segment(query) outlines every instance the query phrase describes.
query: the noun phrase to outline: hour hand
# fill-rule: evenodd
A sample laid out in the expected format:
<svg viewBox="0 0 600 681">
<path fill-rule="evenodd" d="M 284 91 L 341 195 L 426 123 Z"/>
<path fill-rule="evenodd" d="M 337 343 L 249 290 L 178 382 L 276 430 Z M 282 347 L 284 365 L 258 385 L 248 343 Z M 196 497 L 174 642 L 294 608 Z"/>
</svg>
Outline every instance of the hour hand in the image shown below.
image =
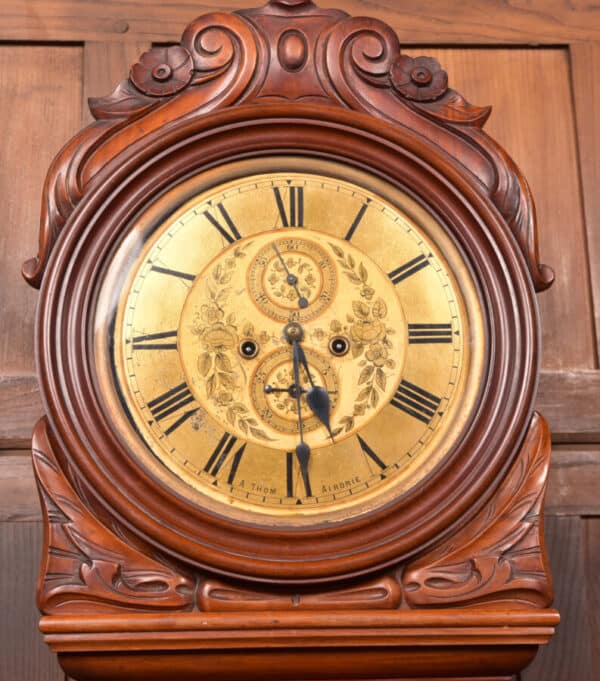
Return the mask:
<svg viewBox="0 0 600 681">
<path fill-rule="evenodd" d="M 330 400 L 329 395 L 326 389 L 315 384 L 312 378 L 304 351 L 300 344 L 296 340 L 298 347 L 297 353 L 311 386 L 306 393 L 306 399 L 308 406 L 321 423 L 325 426 L 333 443 L 334 437 L 330 425 Z"/>
</svg>

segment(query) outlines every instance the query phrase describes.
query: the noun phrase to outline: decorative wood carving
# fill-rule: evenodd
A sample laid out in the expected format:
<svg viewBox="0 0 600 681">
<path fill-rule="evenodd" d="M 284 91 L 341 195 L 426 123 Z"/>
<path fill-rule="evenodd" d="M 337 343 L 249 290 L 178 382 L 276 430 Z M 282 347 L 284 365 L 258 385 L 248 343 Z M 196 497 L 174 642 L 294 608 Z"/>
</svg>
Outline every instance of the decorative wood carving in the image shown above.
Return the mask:
<svg viewBox="0 0 600 681">
<path fill-rule="evenodd" d="M 549 453 L 548 426 L 533 410 L 539 350 L 534 292 L 552 284 L 552 270 L 538 263 L 535 209 L 525 179 L 505 152 L 482 131 L 491 108 L 474 106 L 449 87 L 447 74 L 433 58 L 403 56 L 397 36 L 382 22 L 317 7 L 309 0 L 272 0 L 259 9 L 203 15 L 186 27 L 179 45 L 155 47 L 144 54 L 110 96 L 89 101 L 96 121 L 64 146 L 51 167 L 44 190 L 38 257 L 24 263 L 23 274 L 29 283 L 42 288 L 37 331 L 40 387 L 47 413 L 34 432 L 34 462 L 47 528 L 39 590 L 42 626 L 68 672 L 78 679 L 263 679 L 274 650 L 293 667 L 286 678 L 414 678 L 507 679 L 525 665 L 552 633 L 558 614 L 547 610 L 552 590 L 544 552 L 541 516 Z M 187 178 L 261 154 L 295 154 L 340 161 L 401 187 L 440 219 L 470 266 L 484 301 L 488 347 L 484 384 L 473 413 L 452 450 L 421 486 L 362 516 L 299 530 L 234 522 L 167 488 L 129 452 L 104 409 L 90 343 L 99 288 L 116 244 L 125 237 L 135 215 Z M 276 668 L 268 678 L 284 678 Z"/>
<path fill-rule="evenodd" d="M 64 475 L 49 440 L 45 418 L 38 422 L 34 434 L 34 465 L 44 512 L 49 527 L 38 607 L 46 614 L 60 613 L 67 608 L 70 613 L 101 613 L 124 611 L 184 611 L 197 608 L 209 612 L 285 610 L 342 610 L 416 608 L 496 605 L 505 601 L 512 607 L 542 607 L 550 605 L 552 592 L 543 543 L 541 513 L 546 484 L 550 451 L 549 431 L 543 419 L 535 414 L 518 459 L 485 509 L 444 541 L 440 547 L 397 569 L 398 581 L 391 576 L 362 580 L 350 586 L 315 592 L 290 588 L 276 591 L 208 577 L 185 577 L 156 554 L 152 558 L 123 539 L 94 516 Z"/>
<path fill-rule="evenodd" d="M 504 604 L 508 607 L 548 607 L 553 597 L 549 569 L 544 547 L 542 516 L 551 449 L 550 434 L 546 423 L 543 418 L 535 414 L 519 456 L 486 507 L 466 525 L 444 541 L 440 547 L 421 556 L 402 571 L 402 582 L 406 601 L 409 607 L 487 606 Z"/>
<path fill-rule="evenodd" d="M 537 238 L 534 204 L 525 180 L 516 166 L 482 128 L 492 109 L 470 105 L 460 94 L 448 87 L 447 76 L 435 59 L 402 55 L 398 39 L 390 27 L 376 19 L 353 18 L 341 11 L 317 8 L 312 2 L 293 3 L 273 0 L 263 7 L 234 14 L 214 13 L 199 17 L 185 29 L 179 46 L 154 48 L 142 55 L 138 63 L 132 66 L 129 79 L 119 84 L 111 96 L 89 100 L 96 122 L 78 134 L 55 159 L 44 187 L 38 256 L 24 263 L 23 275 L 30 284 L 39 288 L 48 257 L 62 228 L 95 176 L 131 143 L 175 121 L 187 120 L 233 106 L 291 102 L 340 108 L 371 114 L 405 126 L 431 140 L 473 174 L 481 192 L 490 197 L 509 225 L 525 257 L 537 291 L 548 287 L 554 278 L 551 269 L 538 263 Z"/>
<path fill-rule="evenodd" d="M 398 582 L 392 577 L 385 576 L 374 580 L 369 579 L 353 586 L 315 593 L 304 593 L 288 589 L 278 592 L 266 589 L 260 590 L 248 587 L 244 589 L 219 580 L 209 579 L 204 581 L 199 593 L 200 610 L 211 612 L 293 610 L 326 610 L 330 611 L 349 610 L 382 610 L 399 608 L 401 600 L 401 588 Z"/>
<path fill-rule="evenodd" d="M 83 613 L 87 614 L 132 611 L 177 611 L 191 609 L 194 601 L 195 581 L 176 573 L 169 565 L 144 555 L 118 537 L 96 519 L 82 502 L 63 474 L 48 437 L 46 419 L 41 419 L 34 430 L 32 447 L 34 467 L 47 528 L 38 594 L 38 606 L 44 614 L 58 614 L 66 611 L 70 614 Z"/>
</svg>

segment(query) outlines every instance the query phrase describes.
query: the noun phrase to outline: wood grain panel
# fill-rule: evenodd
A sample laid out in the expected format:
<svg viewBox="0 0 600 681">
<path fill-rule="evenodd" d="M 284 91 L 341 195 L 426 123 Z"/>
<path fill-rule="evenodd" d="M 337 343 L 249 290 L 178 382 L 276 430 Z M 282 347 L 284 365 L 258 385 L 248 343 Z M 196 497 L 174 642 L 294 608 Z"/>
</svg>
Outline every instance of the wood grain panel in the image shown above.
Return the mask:
<svg viewBox="0 0 600 681">
<path fill-rule="evenodd" d="M 546 0 L 475 0 L 465 3 L 448 0 L 432 0 L 426 4 L 418 0 L 404 0 L 401 4 L 395 0 L 320 0 L 317 4 L 324 7 L 340 7 L 352 14 L 374 16 L 390 23 L 397 30 L 404 44 L 421 43 L 425 41 L 460 44 L 505 43 L 528 44 L 553 44 L 584 40 L 600 39 L 600 7 L 592 1 Z M 200 13 L 217 10 L 227 11 L 264 4 L 258 0 L 237 0 L 221 3 L 217 0 L 206 0 L 200 4 L 191 0 L 172 2 L 123 0 L 52 0 L 3 0 L 0 12 L 0 40 L 120 40 L 124 34 L 150 40 L 178 40 L 185 25 Z"/>
<path fill-rule="evenodd" d="M 549 477 L 545 511 L 547 515 L 591 515 L 600 516 L 600 446 L 577 446 L 559 445 L 553 447 L 551 465 Z"/>
<path fill-rule="evenodd" d="M 587 231 L 588 249 L 591 271 L 592 294 L 594 307 L 597 353 L 600 358 L 600 193 L 598 189 L 600 185 L 600 127 L 598 123 L 598 114 L 600 110 L 600 43 L 573 44 L 570 49 L 573 87 L 579 146 L 580 169 L 583 192 L 583 201 Z"/>
<path fill-rule="evenodd" d="M 30 452 L 0 452 L 0 522 L 18 522 L 41 521 L 40 503 L 34 478 Z"/>
<path fill-rule="evenodd" d="M 583 539 L 583 521 L 579 518 L 551 518 L 546 519 L 545 530 L 546 542 L 554 581 L 555 595 L 554 605 L 561 613 L 561 622 L 551 642 L 541 650 L 529 668 L 522 673 L 522 681 L 596 681 L 597 677 L 592 676 L 591 659 L 591 633 L 589 629 L 588 608 L 584 566 L 585 554 Z"/>
<path fill-rule="evenodd" d="M 592 678 L 596 679 L 600 678 L 600 519 L 584 519 L 585 553 L 585 580 L 587 591 L 587 598 L 589 614 L 589 635 L 591 642 L 591 668 Z"/>
<path fill-rule="evenodd" d="M 5 681 L 64 681 L 64 675 L 59 667 L 55 656 L 43 642 L 38 629 L 39 614 L 35 602 L 35 590 L 43 536 L 42 524 L 37 522 L 28 523 L 0 523 L 0 549 L 2 576 L 0 580 L 0 602 L 2 606 L 2 613 L 0 617 L 0 680 Z"/>
<path fill-rule="evenodd" d="M 87 125 L 94 120 L 89 110 L 88 103 L 88 97 L 102 97 L 111 93 L 117 85 L 128 76 L 130 67 L 137 62 L 142 53 L 151 47 L 151 42 L 134 41 L 129 40 L 120 42 L 99 42 L 91 41 L 84 44 L 84 67 L 82 113 L 82 124 Z"/>
<path fill-rule="evenodd" d="M 23 283 L 20 272 L 22 261 L 37 253 L 37 246 L 41 192 L 47 168 L 55 154 L 80 125 L 81 79 L 81 49 L 76 47 L 40 46 L 4 46 L 0 47 L 0 83 L 3 93 L 0 103 L 0 118 L 3 124 L 3 162 L 0 167 L 0 194 L 4 211 L 2 228 L 0 232 L 0 251 L 3 255 L 3 265 L 0 271 L 0 289 L 2 293 L 2 333 L 0 337 L 0 375 L 33 373 L 33 328 L 36 292 Z"/>
<path fill-rule="evenodd" d="M 510 153 L 524 172 L 531 186 L 538 210 L 541 260 L 555 269 L 556 281 L 550 290 L 538 296 L 541 312 L 543 340 L 543 368 L 550 369 L 595 368 L 596 364 L 593 317 L 586 246 L 586 238 L 581 202 L 578 168 L 577 147 L 572 106 L 568 51 L 560 49 L 427 49 L 411 50 L 410 54 L 427 53 L 437 57 L 448 72 L 450 85 L 457 89 L 473 103 L 481 105 L 493 104 L 493 112 L 485 128 Z"/>
<path fill-rule="evenodd" d="M 34 376 L 0 376 L 0 448 L 8 449 L 13 448 L 26 448 L 30 446 L 32 430 L 35 423 L 41 416 L 43 412 L 37 380 Z M 0 326 L 0 330 L 4 336 L 5 331 L 4 326 Z M 33 330 L 29 327 L 29 333 L 33 336 Z M 19 342 L 24 342 L 23 338 Z"/>
<path fill-rule="evenodd" d="M 600 443 L 600 371 L 542 371 L 540 378 L 536 403 L 536 409 L 545 416 L 550 425 L 553 443 Z"/>
</svg>

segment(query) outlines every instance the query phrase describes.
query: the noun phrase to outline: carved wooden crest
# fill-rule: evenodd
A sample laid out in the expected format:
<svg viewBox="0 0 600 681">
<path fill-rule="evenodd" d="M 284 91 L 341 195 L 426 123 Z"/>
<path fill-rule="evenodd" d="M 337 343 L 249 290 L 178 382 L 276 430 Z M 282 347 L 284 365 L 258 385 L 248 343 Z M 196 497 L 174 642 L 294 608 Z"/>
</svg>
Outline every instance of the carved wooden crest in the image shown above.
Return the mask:
<svg viewBox="0 0 600 681">
<path fill-rule="evenodd" d="M 376 116 L 393 124 L 405 126 L 430 139 L 435 139 L 438 146 L 476 176 L 482 192 L 491 199 L 513 231 L 527 262 L 537 291 L 547 288 L 553 282 L 553 271 L 538 262 L 535 208 L 526 180 L 506 153 L 482 130 L 492 108 L 472 105 L 460 94 L 449 87 L 447 74 L 435 59 L 427 57 L 412 58 L 403 54 L 397 37 L 390 27 L 378 20 L 352 17 L 341 11 L 317 8 L 310 0 L 294 2 L 271 1 L 264 8 L 228 13 L 213 13 L 199 17 L 187 27 L 178 46 L 154 48 L 144 54 L 110 96 L 89 100 L 90 108 L 97 121 L 73 138 L 55 159 L 44 188 L 38 257 L 25 262 L 22 275 L 34 286 L 39 287 L 50 252 L 65 223 L 98 173 L 137 139 L 164 129 L 171 122 L 187 120 L 232 107 L 290 102 L 306 105 L 343 108 Z"/>
</svg>

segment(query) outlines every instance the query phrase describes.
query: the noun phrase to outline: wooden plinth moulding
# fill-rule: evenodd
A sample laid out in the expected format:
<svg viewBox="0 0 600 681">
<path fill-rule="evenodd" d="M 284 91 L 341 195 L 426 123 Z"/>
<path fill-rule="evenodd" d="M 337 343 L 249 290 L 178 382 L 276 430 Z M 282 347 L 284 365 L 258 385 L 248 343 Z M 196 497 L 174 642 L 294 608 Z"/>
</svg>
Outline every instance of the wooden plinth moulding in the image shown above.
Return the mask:
<svg viewBox="0 0 600 681">
<path fill-rule="evenodd" d="M 382 22 L 316 6 L 310 1 L 273 0 L 260 9 L 202 15 L 185 28 L 180 44 L 147 51 L 110 96 L 89 101 L 96 121 L 67 143 L 50 168 L 44 190 L 38 255 L 23 265 L 23 277 L 41 290 L 37 329 L 40 388 L 46 416 L 34 428 L 33 458 L 46 527 L 38 592 L 42 632 L 69 676 L 80 681 L 177 679 L 183 681 L 386 679 L 391 680 L 510 681 L 551 637 L 558 620 L 543 540 L 543 507 L 550 453 L 549 427 L 533 407 L 539 367 L 539 335 L 535 294 L 552 284 L 552 270 L 538 261 L 535 208 L 526 182 L 511 158 L 482 130 L 491 108 L 475 106 L 449 87 L 447 75 L 433 58 L 404 56 L 394 32 Z M 437 220 L 466 263 L 483 309 L 486 342 L 485 361 L 475 406 L 447 456 L 414 487 L 361 515 L 301 527 L 228 517 L 172 488 L 134 455 L 119 429 L 107 407 L 97 360 L 100 331 L 94 315 L 114 255 L 148 205 L 160 207 L 173 190 L 264 157 L 339 164 L 388 183 Z"/>
</svg>

